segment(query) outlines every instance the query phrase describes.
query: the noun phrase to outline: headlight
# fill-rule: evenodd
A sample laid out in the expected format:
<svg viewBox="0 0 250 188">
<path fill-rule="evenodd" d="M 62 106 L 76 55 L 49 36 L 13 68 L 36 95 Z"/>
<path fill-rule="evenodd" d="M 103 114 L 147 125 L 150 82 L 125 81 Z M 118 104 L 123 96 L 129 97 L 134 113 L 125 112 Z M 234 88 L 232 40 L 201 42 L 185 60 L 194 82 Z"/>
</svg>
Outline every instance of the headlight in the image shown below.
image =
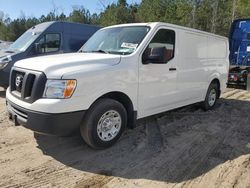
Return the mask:
<svg viewBox="0 0 250 188">
<path fill-rule="evenodd" d="M 77 80 L 48 80 L 46 84 L 43 96 L 45 98 L 51 98 L 66 99 L 71 97 L 76 87 L 77 82 L 75 81 Z"/>
</svg>

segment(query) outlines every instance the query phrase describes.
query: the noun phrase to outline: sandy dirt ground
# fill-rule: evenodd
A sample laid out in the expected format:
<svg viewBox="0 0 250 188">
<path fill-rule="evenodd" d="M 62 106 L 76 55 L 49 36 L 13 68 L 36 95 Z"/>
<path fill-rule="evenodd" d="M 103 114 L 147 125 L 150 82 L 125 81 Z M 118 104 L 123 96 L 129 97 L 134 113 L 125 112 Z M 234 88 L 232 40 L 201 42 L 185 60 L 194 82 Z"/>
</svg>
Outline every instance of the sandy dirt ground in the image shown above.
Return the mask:
<svg viewBox="0 0 250 188">
<path fill-rule="evenodd" d="M 250 187 L 250 92 L 238 90 L 229 90 L 223 94 L 214 110 L 206 112 L 202 111 L 197 105 L 193 105 L 140 120 L 137 127 L 133 130 L 127 130 L 117 144 L 109 149 L 98 151 L 92 150 L 84 143 L 79 135 L 65 138 L 47 136 L 35 134 L 31 131 L 20 126 L 16 127 L 8 120 L 5 110 L 5 92 L 0 89 L 0 187 L 82 187 L 173 187 L 177 188 L 182 187 L 237 187 L 241 188 Z"/>
</svg>

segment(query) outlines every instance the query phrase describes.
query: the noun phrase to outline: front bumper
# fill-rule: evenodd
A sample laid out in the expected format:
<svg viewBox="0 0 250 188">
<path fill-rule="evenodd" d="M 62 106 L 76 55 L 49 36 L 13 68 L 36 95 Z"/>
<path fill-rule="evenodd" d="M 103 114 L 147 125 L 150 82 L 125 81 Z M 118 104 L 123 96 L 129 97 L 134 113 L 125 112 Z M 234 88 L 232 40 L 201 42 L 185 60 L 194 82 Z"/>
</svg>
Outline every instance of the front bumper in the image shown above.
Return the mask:
<svg viewBox="0 0 250 188">
<path fill-rule="evenodd" d="M 228 81 L 227 84 L 230 85 L 235 85 L 246 86 L 246 82 L 238 82 L 232 81 Z"/>
<path fill-rule="evenodd" d="M 21 125 L 38 133 L 45 134 L 63 136 L 69 135 L 78 130 L 83 119 L 85 112 L 86 111 L 81 111 L 65 113 L 60 113 L 56 114 L 39 112 L 34 111 L 23 108 L 14 104 L 7 100 L 6 102 L 9 115 L 10 119 L 14 121 L 16 126 L 17 125 Z"/>
</svg>

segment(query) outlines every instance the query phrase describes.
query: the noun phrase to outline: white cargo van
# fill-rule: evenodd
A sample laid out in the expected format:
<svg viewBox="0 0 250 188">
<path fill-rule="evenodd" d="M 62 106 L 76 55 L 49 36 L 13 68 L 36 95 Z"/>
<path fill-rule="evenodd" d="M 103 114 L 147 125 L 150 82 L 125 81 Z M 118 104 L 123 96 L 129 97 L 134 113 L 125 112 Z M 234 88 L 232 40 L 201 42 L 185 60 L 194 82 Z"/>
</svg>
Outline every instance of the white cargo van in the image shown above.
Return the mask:
<svg viewBox="0 0 250 188">
<path fill-rule="evenodd" d="M 133 128 L 137 119 L 194 103 L 200 102 L 205 110 L 211 109 L 215 104 L 221 93 L 226 87 L 229 64 L 228 58 L 229 52 L 227 38 L 192 29 L 164 23 L 137 23 L 120 25 L 104 28 L 95 33 L 80 50 L 78 53 L 64 54 L 40 57 L 22 60 L 16 63 L 12 70 L 10 80 L 10 86 L 7 91 L 7 106 L 10 116 L 16 124 L 20 124 L 36 132 L 55 135 L 62 135 L 69 134 L 79 129 L 84 140 L 93 148 L 104 148 L 112 145 L 117 141 L 126 127 Z"/>
</svg>

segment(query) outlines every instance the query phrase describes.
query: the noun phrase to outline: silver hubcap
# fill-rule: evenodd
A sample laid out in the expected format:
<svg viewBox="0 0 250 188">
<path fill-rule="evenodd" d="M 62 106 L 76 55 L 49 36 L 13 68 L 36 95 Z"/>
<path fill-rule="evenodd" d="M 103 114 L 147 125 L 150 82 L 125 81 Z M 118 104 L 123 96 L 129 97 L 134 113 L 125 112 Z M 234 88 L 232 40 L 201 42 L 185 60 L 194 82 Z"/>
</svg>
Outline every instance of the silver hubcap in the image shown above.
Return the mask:
<svg viewBox="0 0 250 188">
<path fill-rule="evenodd" d="M 111 110 L 106 112 L 101 116 L 101 117 L 98 122 L 97 129 L 97 133 L 99 137 L 102 141 L 109 141 L 115 138 L 119 132 L 121 128 L 121 123 L 122 123 L 120 114 L 116 111 L 115 110 Z"/>
<path fill-rule="evenodd" d="M 212 89 L 209 94 L 208 100 L 209 106 L 213 106 L 215 104 L 216 98 L 216 90 L 214 89 Z"/>
</svg>

